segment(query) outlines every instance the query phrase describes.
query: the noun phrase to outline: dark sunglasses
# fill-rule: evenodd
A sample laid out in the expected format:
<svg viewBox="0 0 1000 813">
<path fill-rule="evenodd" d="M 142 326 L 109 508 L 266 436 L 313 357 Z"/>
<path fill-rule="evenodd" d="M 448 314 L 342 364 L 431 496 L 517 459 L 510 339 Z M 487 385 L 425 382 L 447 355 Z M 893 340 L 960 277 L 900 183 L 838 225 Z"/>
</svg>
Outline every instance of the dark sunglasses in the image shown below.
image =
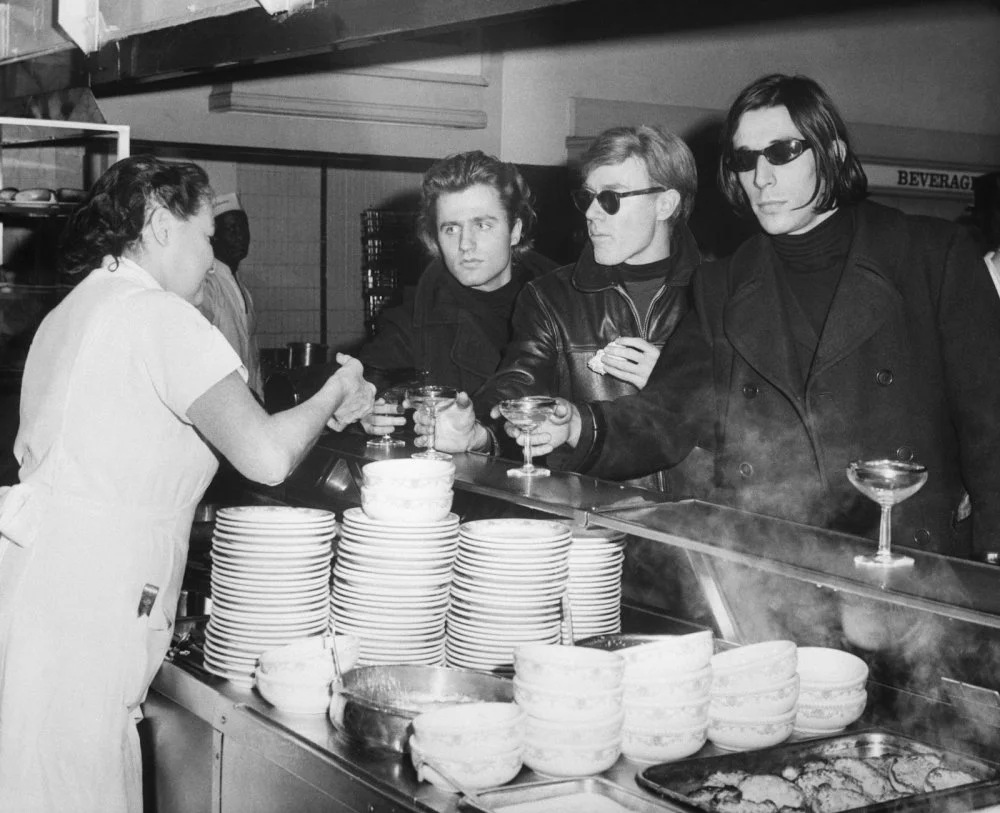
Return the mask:
<svg viewBox="0 0 1000 813">
<path fill-rule="evenodd" d="M 609 215 L 614 215 L 619 211 L 622 198 L 666 191 L 664 187 L 656 186 L 638 190 L 623 192 L 604 190 L 596 193 L 587 189 L 574 190 L 571 195 L 576 208 L 582 213 L 586 213 L 595 198 L 602 209 Z"/>
<path fill-rule="evenodd" d="M 754 170 L 757 165 L 759 156 L 763 155 L 770 165 L 779 166 L 787 164 L 794 160 L 812 147 L 809 143 L 801 139 L 787 139 L 774 142 L 761 150 L 752 150 L 745 148 L 736 149 L 729 156 L 727 162 L 730 168 L 736 172 L 744 172 Z"/>
</svg>

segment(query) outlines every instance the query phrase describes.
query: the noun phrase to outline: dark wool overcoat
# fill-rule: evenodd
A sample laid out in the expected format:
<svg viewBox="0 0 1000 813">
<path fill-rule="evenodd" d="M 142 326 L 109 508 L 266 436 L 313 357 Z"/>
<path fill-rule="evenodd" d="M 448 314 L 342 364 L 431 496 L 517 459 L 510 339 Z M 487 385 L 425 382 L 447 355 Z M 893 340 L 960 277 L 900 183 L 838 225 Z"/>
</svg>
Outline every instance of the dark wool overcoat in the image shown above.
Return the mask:
<svg viewBox="0 0 1000 813">
<path fill-rule="evenodd" d="M 577 449 L 579 470 L 605 477 L 633 476 L 680 461 L 695 442 L 715 450 L 711 500 L 749 510 L 876 538 L 879 512 L 850 485 L 845 473 L 848 462 L 861 457 L 919 461 L 930 471 L 925 488 L 893 510 L 894 543 L 962 556 L 977 548 L 995 550 L 1000 542 L 1000 300 L 981 256 L 963 229 L 940 219 L 912 216 L 867 201 L 856 207 L 854 237 L 811 368 L 802 370 L 795 342 L 808 340 L 801 321 L 786 313 L 775 270 L 778 262 L 767 235 L 752 237 L 730 258 L 702 266 L 693 279 L 694 307 L 666 347 L 644 391 L 628 398 L 590 404 L 583 413 L 594 421 L 593 441 L 587 449 Z"/>
</svg>

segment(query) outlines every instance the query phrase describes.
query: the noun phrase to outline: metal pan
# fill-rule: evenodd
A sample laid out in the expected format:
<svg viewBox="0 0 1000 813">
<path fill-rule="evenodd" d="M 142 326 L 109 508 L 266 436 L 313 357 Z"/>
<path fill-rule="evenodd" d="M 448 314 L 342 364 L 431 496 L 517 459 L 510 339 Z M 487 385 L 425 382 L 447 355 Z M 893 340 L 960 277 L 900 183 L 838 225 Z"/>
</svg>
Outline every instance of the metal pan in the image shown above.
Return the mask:
<svg viewBox="0 0 1000 813">
<path fill-rule="evenodd" d="M 855 809 L 866 813 L 920 810 L 932 811 L 973 809 L 974 805 L 952 807 L 950 802 L 962 796 L 1000 798 L 1000 771 L 993 763 L 946 750 L 921 741 L 879 729 L 868 730 L 799 742 L 792 742 L 766 749 L 691 759 L 651 766 L 636 776 L 639 785 L 685 811 L 702 811 L 706 809 L 689 801 L 688 795 L 705 784 L 706 779 L 715 771 L 743 771 L 753 774 L 782 774 L 783 769 L 802 765 L 812 760 L 822 760 L 840 757 L 869 758 L 928 754 L 939 756 L 946 767 L 964 771 L 977 778 L 976 782 L 952 789 L 917 794 L 890 801 L 876 803 Z"/>
<path fill-rule="evenodd" d="M 478 792 L 479 799 L 491 809 L 501 813 L 514 804 L 524 813 L 555 813 L 559 811 L 587 809 L 587 800 L 602 799 L 605 803 L 599 809 L 620 811 L 624 813 L 663 813 L 665 808 L 661 803 L 642 794 L 629 791 L 615 783 L 599 777 L 588 777 L 539 782 L 512 786 Z M 464 798 L 459 805 L 459 810 L 477 810 Z"/>
</svg>

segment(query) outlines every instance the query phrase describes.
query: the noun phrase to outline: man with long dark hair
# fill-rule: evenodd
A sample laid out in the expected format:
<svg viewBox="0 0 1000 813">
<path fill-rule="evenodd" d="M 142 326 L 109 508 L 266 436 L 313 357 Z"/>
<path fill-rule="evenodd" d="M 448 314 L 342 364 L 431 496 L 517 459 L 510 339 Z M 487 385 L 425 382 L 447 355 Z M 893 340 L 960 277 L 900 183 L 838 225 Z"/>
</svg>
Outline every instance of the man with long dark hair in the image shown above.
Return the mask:
<svg viewBox="0 0 1000 813">
<path fill-rule="evenodd" d="M 551 422 L 537 430 L 540 454 L 565 442 L 575 449 L 574 468 L 600 477 L 623 478 L 677 464 L 697 442 L 714 448 L 713 500 L 749 510 L 873 537 L 878 531 L 878 507 L 849 484 L 844 470 L 854 458 L 882 458 L 923 463 L 930 472 L 926 487 L 894 510 L 897 543 L 958 556 L 1000 545 L 1000 424 L 995 420 L 1000 411 L 1000 304 L 977 247 L 960 227 L 935 218 L 911 216 L 864 200 L 867 182 L 841 117 L 823 89 L 810 78 L 775 74 L 758 79 L 737 96 L 725 123 L 718 180 L 734 207 L 755 216 L 764 233 L 750 238 L 729 258 L 702 266 L 693 278 L 695 305 L 664 350 L 644 390 L 613 402 L 563 403 Z"/>
</svg>

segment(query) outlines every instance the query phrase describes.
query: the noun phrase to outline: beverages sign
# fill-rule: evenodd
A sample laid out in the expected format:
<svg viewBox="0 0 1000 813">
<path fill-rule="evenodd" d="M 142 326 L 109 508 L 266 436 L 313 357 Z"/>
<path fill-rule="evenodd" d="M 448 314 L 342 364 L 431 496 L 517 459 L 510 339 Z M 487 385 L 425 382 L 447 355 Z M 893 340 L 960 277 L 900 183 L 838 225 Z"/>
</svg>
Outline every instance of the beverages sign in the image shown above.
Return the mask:
<svg viewBox="0 0 1000 813">
<path fill-rule="evenodd" d="M 973 179 L 983 171 L 937 167 L 923 167 L 908 165 L 863 161 L 863 166 L 869 182 L 869 188 L 873 191 L 904 193 L 917 193 L 938 196 L 946 196 L 972 197 L 973 189 Z"/>
</svg>

